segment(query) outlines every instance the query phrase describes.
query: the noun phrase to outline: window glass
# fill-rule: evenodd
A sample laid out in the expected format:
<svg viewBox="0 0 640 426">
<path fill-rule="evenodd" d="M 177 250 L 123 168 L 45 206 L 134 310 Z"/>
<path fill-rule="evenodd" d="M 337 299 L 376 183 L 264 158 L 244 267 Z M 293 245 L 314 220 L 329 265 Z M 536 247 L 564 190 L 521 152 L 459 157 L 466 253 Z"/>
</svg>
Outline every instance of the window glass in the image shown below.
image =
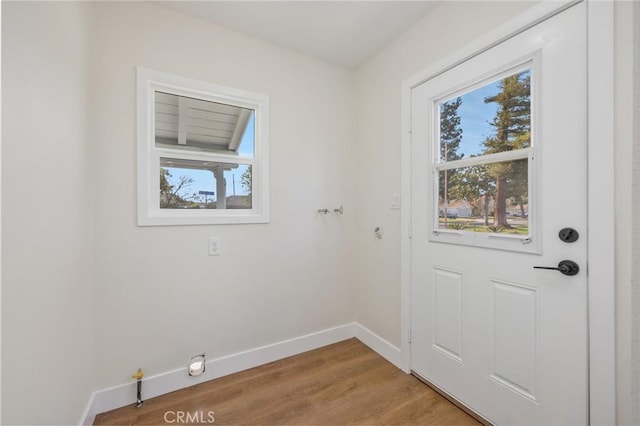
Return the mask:
<svg viewBox="0 0 640 426">
<path fill-rule="evenodd" d="M 250 157 L 254 157 L 255 121 L 255 111 L 247 108 L 167 93 L 155 91 L 155 148 L 168 148 L 192 151 L 216 152 L 230 154 L 236 154 Z"/>
<path fill-rule="evenodd" d="M 481 232 L 528 235 L 529 231 L 528 206 L 528 159 L 523 159 L 514 161 L 493 163 L 439 171 L 440 189 L 438 203 L 438 229 L 449 229 Z"/>
<path fill-rule="evenodd" d="M 531 117 L 530 68 L 487 84 L 468 92 L 439 103 L 439 133 L 440 161 L 443 162 L 530 147 Z"/>
<path fill-rule="evenodd" d="M 521 69 L 507 74 L 436 103 L 438 114 L 437 162 L 435 163 L 438 200 L 436 230 L 463 230 L 469 232 L 529 235 L 529 149 L 531 145 L 531 68 Z"/>
<path fill-rule="evenodd" d="M 252 209 L 252 167 L 246 164 L 167 158 L 160 158 L 160 185 L 159 208 L 164 209 Z"/>
<path fill-rule="evenodd" d="M 137 107 L 138 141 L 137 145 L 138 179 L 138 226 L 269 223 L 269 99 L 266 95 L 139 67 L 137 71 Z"/>
</svg>

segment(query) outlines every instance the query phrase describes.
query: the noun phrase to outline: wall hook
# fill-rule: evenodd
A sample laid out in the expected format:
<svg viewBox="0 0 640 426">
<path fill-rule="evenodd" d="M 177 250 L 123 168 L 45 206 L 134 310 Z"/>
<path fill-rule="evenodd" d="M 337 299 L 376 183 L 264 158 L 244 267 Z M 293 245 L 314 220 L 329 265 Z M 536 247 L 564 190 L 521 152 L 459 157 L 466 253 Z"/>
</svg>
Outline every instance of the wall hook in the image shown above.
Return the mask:
<svg viewBox="0 0 640 426">
<path fill-rule="evenodd" d="M 327 208 L 323 209 L 319 209 L 318 212 L 318 213 L 325 214 L 325 215 L 329 213 L 330 213 L 329 209 L 325 209 Z"/>
<path fill-rule="evenodd" d="M 375 235 L 377 239 L 382 239 L 383 237 L 383 233 L 382 228 L 378 227 L 377 226 L 374 230 Z"/>
<path fill-rule="evenodd" d="M 336 213 L 338 213 L 342 215 L 343 213 L 343 206 L 341 205 L 340 207 L 333 210 Z"/>
</svg>

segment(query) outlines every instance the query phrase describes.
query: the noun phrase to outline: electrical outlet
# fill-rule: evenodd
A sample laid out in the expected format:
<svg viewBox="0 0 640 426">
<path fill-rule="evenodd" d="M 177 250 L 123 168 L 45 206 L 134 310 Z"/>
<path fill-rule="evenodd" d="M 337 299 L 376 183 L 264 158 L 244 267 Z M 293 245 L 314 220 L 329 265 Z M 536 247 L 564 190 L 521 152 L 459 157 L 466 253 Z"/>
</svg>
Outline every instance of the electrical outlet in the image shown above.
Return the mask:
<svg viewBox="0 0 640 426">
<path fill-rule="evenodd" d="M 217 256 L 221 254 L 220 239 L 220 237 L 209 237 L 208 242 L 208 255 L 211 256 Z"/>
</svg>

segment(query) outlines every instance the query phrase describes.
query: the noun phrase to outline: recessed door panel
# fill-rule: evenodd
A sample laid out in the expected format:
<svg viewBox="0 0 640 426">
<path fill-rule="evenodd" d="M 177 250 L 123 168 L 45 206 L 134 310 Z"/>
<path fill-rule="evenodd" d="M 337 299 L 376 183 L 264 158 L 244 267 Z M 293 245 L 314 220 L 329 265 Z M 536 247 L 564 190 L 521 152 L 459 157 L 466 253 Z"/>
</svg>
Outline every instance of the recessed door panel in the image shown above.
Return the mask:
<svg viewBox="0 0 640 426">
<path fill-rule="evenodd" d="M 497 281 L 492 281 L 494 315 L 493 334 L 494 370 L 490 377 L 498 383 L 535 402 L 535 386 L 537 378 L 537 290 L 520 286 L 516 284 Z"/>
<path fill-rule="evenodd" d="M 437 350 L 459 362 L 463 362 L 462 353 L 462 274 L 444 269 L 434 268 L 433 272 L 434 278 L 434 289 L 432 309 L 434 313 L 433 347 Z"/>
</svg>

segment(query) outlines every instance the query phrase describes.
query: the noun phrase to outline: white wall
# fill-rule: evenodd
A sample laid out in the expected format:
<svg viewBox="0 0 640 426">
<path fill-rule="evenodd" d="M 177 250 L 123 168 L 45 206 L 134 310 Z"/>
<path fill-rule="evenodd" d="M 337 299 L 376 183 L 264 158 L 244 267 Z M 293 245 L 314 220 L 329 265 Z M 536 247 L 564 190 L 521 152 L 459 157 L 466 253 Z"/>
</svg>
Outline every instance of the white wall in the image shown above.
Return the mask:
<svg viewBox="0 0 640 426">
<path fill-rule="evenodd" d="M 615 172 L 616 190 L 615 194 L 616 268 L 616 279 L 617 283 L 616 294 L 616 321 L 617 325 L 616 336 L 617 389 L 616 398 L 618 422 L 624 425 L 631 425 L 631 338 L 632 293 L 631 288 L 631 266 L 632 252 L 631 248 L 632 234 L 630 230 L 633 215 L 632 204 L 632 171 L 631 166 L 632 150 L 631 137 L 633 129 L 632 124 L 632 89 L 633 41 L 631 29 L 633 3 L 629 2 L 616 4 L 615 13 L 615 30 L 616 48 L 614 53 L 616 70 L 615 79 L 615 96 L 616 100 L 615 121 Z M 627 368 L 621 369 L 621 365 Z"/>
<path fill-rule="evenodd" d="M 616 194 L 615 222 L 616 227 L 616 319 L 617 391 L 616 395 L 618 423 L 622 425 L 640 424 L 640 418 L 640 273 L 639 259 L 640 251 L 640 221 L 638 217 L 640 197 L 640 148 L 639 133 L 634 137 L 634 89 L 636 105 L 640 105 L 638 95 L 640 72 L 638 60 L 640 52 L 638 46 L 640 27 L 640 5 L 629 2 L 618 2 L 615 9 L 615 37 L 616 41 L 615 58 L 616 64 L 615 85 L 616 107 L 615 111 L 616 145 Z M 635 111 L 635 120 L 640 119 L 640 113 Z"/>
<path fill-rule="evenodd" d="M 92 143 L 96 157 L 96 315 L 96 389 L 126 382 L 138 366 L 150 375 L 185 366 L 189 356 L 203 351 L 213 358 L 298 336 L 353 321 L 354 244 L 355 210 L 355 137 L 353 73 L 154 5 L 143 3 L 102 2 L 94 4 L 94 23 L 92 35 Z M 271 193 L 271 223 L 267 225 L 136 227 L 136 187 L 135 66 L 140 66 L 270 95 Z M 207 257 L 207 237 L 221 236 L 223 254 L 218 257 Z M 317 208 L 335 208 L 343 204 L 344 215 L 318 215 Z"/>
<path fill-rule="evenodd" d="M 92 209 L 89 170 L 91 166 L 87 138 L 87 81 L 88 48 L 86 36 L 88 17 L 86 5 L 75 3 L 48 4 L 3 2 L 2 21 L 2 230 L 2 424 L 76 424 L 93 388 L 93 356 Z"/>
<path fill-rule="evenodd" d="M 444 2 L 359 69 L 356 75 L 357 99 L 358 151 L 361 159 L 358 169 L 358 232 L 357 236 L 359 284 L 356 320 L 395 345 L 400 346 L 400 210 L 389 210 L 389 195 L 400 193 L 400 139 L 401 135 L 400 104 L 400 89 L 402 81 L 439 60 L 534 4 L 527 2 Z M 383 240 L 375 239 L 373 229 L 380 225 L 385 231 Z"/>
<path fill-rule="evenodd" d="M 632 424 L 640 424 L 640 215 L 635 215 L 633 221 L 632 262 L 633 266 L 632 283 L 632 326 L 631 330 L 632 350 L 631 363 L 632 367 L 631 406 Z M 632 210 L 640 213 L 640 3 L 634 3 L 633 18 L 634 23 L 633 32 L 634 59 L 633 72 L 634 112 L 633 119 L 633 163 L 632 167 L 633 173 L 633 201 Z"/>
</svg>

